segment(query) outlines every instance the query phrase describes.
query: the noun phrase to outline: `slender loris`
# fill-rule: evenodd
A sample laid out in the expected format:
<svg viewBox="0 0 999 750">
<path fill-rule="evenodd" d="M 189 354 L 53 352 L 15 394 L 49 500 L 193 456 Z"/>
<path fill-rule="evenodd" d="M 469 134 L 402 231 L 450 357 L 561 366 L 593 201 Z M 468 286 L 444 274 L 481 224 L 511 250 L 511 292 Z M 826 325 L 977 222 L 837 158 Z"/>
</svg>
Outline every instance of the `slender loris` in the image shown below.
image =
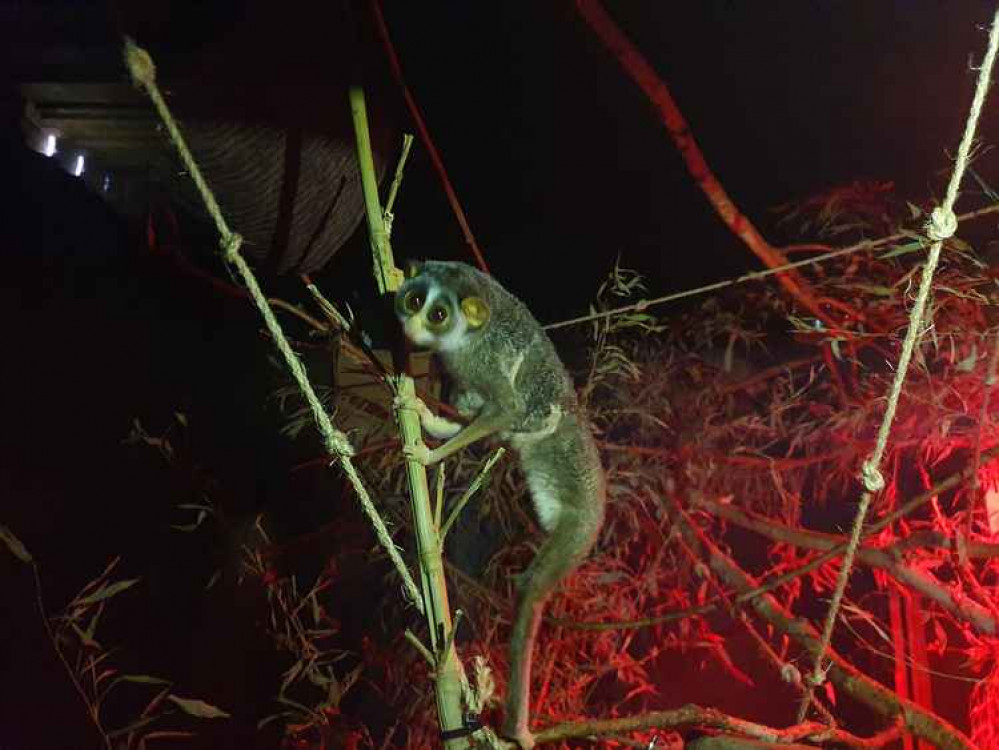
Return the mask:
<svg viewBox="0 0 999 750">
<path fill-rule="evenodd" d="M 430 261 L 414 266 L 395 298 L 396 312 L 410 341 L 437 352 L 455 387 L 454 405 L 461 416 L 472 421 L 465 427 L 432 413 L 422 401 L 406 405 L 418 411 L 425 431 L 447 441 L 432 451 L 421 443 L 406 450 L 408 456 L 426 464 L 435 463 L 478 440 L 496 435 L 516 451 L 540 522 L 548 536 L 519 583 L 519 601 L 509 645 L 510 669 L 503 734 L 528 749 L 535 745 L 528 723 L 532 653 L 545 603 L 555 587 L 575 569 L 592 548 L 604 516 L 605 486 L 599 456 L 589 426 L 577 402 L 573 385 L 549 338 L 525 306 L 490 277 L 463 263 Z"/>
</svg>

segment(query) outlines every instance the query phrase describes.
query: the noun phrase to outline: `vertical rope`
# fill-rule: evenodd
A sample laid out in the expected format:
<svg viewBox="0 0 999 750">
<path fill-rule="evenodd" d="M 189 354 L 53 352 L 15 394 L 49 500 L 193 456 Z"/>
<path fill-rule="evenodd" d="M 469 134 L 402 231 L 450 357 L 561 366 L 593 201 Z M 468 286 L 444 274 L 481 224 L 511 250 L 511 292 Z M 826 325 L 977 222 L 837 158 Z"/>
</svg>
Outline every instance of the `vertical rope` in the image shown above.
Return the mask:
<svg viewBox="0 0 999 750">
<path fill-rule="evenodd" d="M 226 261 L 234 265 L 241 276 L 251 297 L 261 314 L 268 330 L 307 403 L 329 454 L 337 456 L 345 473 L 358 496 L 363 510 L 374 528 L 377 538 L 386 551 L 402 579 L 407 596 L 422 614 L 422 596 L 363 483 L 351 459 L 355 452 L 346 435 L 334 427 L 310 383 L 304 367 L 291 346 L 248 264 L 238 252 L 242 242 L 240 235 L 231 231 L 211 190 L 204 178 L 156 84 L 154 63 L 148 53 L 126 38 L 125 45 L 125 60 L 135 83 L 145 89 L 164 123 L 171 139 L 192 179 L 221 237 L 221 243 Z"/>
<path fill-rule="evenodd" d="M 807 690 L 799 709 L 798 720 L 803 720 L 811 703 L 815 687 L 823 682 L 825 674 L 824 656 L 829 646 L 861 536 L 865 519 L 874 494 L 884 488 L 885 482 L 880 467 L 912 355 L 921 338 L 924 314 L 944 241 L 954 235 L 958 223 L 953 211 L 960 185 L 967 167 L 977 125 L 990 83 L 991 73 L 999 46 L 999 7 L 990 28 L 987 49 L 980 69 L 974 96 L 943 202 L 932 213 L 925 229 L 927 236 L 932 242 L 923 271 L 917 296 L 910 314 L 909 325 L 890 390 L 885 413 L 878 431 L 874 449 L 862 465 L 861 476 L 865 489 L 860 501 L 824 625 L 821 642 L 812 673 L 807 679 Z"/>
</svg>

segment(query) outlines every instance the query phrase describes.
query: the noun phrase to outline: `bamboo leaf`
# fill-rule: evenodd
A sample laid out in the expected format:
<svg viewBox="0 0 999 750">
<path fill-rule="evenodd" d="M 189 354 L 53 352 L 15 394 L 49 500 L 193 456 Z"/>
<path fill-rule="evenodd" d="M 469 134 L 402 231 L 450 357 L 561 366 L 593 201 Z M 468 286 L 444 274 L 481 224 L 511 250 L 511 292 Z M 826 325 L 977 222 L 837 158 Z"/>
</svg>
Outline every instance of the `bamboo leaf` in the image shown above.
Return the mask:
<svg viewBox="0 0 999 750">
<path fill-rule="evenodd" d="M 86 584 L 81 590 L 80 594 L 84 594 L 89 591 L 97 587 L 103 579 L 107 577 L 118 564 L 121 560 L 120 556 L 112 559 L 101 574 Z"/>
<path fill-rule="evenodd" d="M 76 634 L 84 646 L 92 648 L 100 648 L 100 644 L 89 634 L 81 629 L 75 622 L 69 622 L 70 626 Z"/>
<path fill-rule="evenodd" d="M 875 296 L 890 297 L 894 295 L 895 291 L 892 287 L 859 283 L 850 285 L 850 288 L 870 294 Z"/>
<path fill-rule="evenodd" d="M 106 585 L 102 586 L 95 592 L 73 603 L 77 606 L 84 606 L 108 599 L 126 590 L 139 582 L 139 578 L 127 579 Z"/>
<path fill-rule="evenodd" d="M 167 696 L 170 690 L 171 684 L 167 684 L 167 686 L 159 690 L 148 702 L 141 714 L 143 716 L 152 715 L 160 706 L 162 702 Z"/>
<path fill-rule="evenodd" d="M 32 562 L 32 557 L 23 544 L 6 526 L 0 524 L 0 540 L 2 540 L 13 555 L 23 562 L 28 563 Z"/>
<path fill-rule="evenodd" d="M 199 510 L 195 519 L 191 524 L 171 524 L 172 529 L 185 533 L 189 533 L 195 531 L 200 527 L 207 516 L 207 513 L 204 509 Z"/>
<path fill-rule="evenodd" d="M 139 684 L 160 685 L 168 685 L 172 684 L 170 680 L 147 675 L 129 674 L 119 676 L 116 680 L 116 682 L 127 682 Z"/>
<path fill-rule="evenodd" d="M 181 710 L 189 715 L 201 718 L 230 718 L 229 714 L 214 706 L 199 699 L 191 699 L 181 698 L 172 694 L 167 696 L 167 699 L 177 705 Z"/>
<path fill-rule="evenodd" d="M 923 246 L 922 242 L 917 241 L 915 242 L 911 242 L 896 246 L 887 252 L 877 257 L 883 260 L 921 250 Z"/>
<path fill-rule="evenodd" d="M 95 637 L 96 629 L 102 613 L 102 608 L 96 608 L 84 633 L 89 639 L 93 639 Z"/>
<path fill-rule="evenodd" d="M 122 683 L 148 684 L 153 685 L 171 685 L 170 681 L 145 675 L 138 675 L 126 674 L 115 677 L 108 686 L 104 694 L 105 696 L 109 695 L 116 686 Z M 147 714 L 148 710 L 143 712 L 143 715 Z"/>
<path fill-rule="evenodd" d="M 139 729 L 152 723 L 162 717 L 156 716 L 145 716 L 121 728 L 107 732 L 107 738 L 113 739 L 122 735 L 129 734 Z"/>
<path fill-rule="evenodd" d="M 162 730 L 160 731 L 150 732 L 144 735 L 143 740 L 144 741 L 159 739 L 188 739 L 197 736 L 196 733 L 188 731 L 168 730 Z"/>
<path fill-rule="evenodd" d="M 205 586 L 205 590 L 209 590 L 213 588 L 221 578 L 222 573 L 222 569 L 215 570 Z"/>
<path fill-rule="evenodd" d="M 290 718 L 296 715 L 294 712 L 286 711 L 287 712 L 282 712 L 268 716 L 258 721 L 257 726 L 258 730 L 279 719 Z"/>
</svg>

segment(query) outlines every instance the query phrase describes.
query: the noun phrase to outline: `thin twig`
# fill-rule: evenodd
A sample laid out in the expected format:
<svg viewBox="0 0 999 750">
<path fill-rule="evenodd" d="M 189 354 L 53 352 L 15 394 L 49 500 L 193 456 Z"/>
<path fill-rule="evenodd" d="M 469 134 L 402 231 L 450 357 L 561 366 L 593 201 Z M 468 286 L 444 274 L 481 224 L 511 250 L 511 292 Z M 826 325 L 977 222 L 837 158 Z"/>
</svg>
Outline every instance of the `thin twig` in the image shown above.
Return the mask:
<svg viewBox="0 0 999 750">
<path fill-rule="evenodd" d="M 497 461 L 504 455 L 505 451 L 504 447 L 499 447 L 482 467 L 467 489 L 451 509 L 440 533 L 440 543 L 443 544 L 449 530 L 466 504 L 479 488 Z"/>
<path fill-rule="evenodd" d="M 36 606 L 44 629 L 51 645 L 71 682 L 87 709 L 87 714 L 93 724 L 100 735 L 104 746 L 110 749 L 112 745 L 111 741 L 100 722 L 100 717 L 71 665 L 60 647 L 45 610 L 40 574 L 36 563 L 32 560 L 28 563 L 32 571 L 35 589 Z"/>
<path fill-rule="evenodd" d="M 404 632 L 404 636 L 414 647 L 431 667 L 436 667 L 436 660 L 432 652 L 420 640 L 408 627 Z"/>
<path fill-rule="evenodd" d="M 403 135 L 403 144 L 401 152 L 385 203 L 383 211 L 386 216 L 392 216 L 395 202 L 403 177 L 404 170 L 414 138 L 411 134 L 407 133 Z"/>
</svg>

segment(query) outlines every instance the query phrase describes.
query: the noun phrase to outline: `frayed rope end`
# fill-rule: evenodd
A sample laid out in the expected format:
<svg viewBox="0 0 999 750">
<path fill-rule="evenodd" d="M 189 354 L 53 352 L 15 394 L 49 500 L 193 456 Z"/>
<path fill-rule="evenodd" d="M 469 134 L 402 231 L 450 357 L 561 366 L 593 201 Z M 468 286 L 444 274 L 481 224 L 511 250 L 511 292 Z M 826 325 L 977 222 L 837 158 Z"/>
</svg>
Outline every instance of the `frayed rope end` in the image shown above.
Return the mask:
<svg viewBox="0 0 999 750">
<path fill-rule="evenodd" d="M 147 88 L 155 83 L 156 73 L 155 64 L 147 51 L 140 47 L 129 37 L 125 37 L 125 63 L 131 75 L 135 85 Z"/>
</svg>

